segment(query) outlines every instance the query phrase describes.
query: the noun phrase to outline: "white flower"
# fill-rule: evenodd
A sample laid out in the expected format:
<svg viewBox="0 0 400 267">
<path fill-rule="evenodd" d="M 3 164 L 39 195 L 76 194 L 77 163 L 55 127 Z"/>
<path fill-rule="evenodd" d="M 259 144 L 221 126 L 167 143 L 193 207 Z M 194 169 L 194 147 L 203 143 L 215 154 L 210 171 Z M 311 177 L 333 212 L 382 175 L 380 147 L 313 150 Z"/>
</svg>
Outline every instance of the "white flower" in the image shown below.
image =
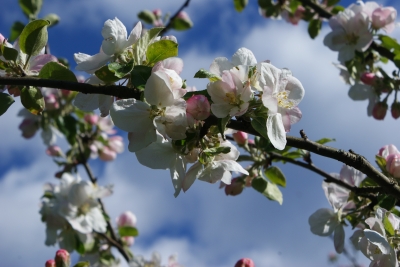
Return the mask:
<svg viewBox="0 0 400 267">
<path fill-rule="evenodd" d="M 141 22 L 138 22 L 131 32 L 129 36 L 127 36 L 126 28 L 118 18 L 113 19 L 115 20 L 107 20 L 104 24 L 102 31 L 102 35 L 104 39 L 99 53 L 93 56 L 81 53 L 74 54 L 74 58 L 77 64 L 78 64 L 76 68 L 78 70 L 85 71 L 92 74 L 98 69 L 117 56 L 123 53 L 125 49 L 132 45 L 139 39 L 141 35 L 142 27 Z"/>
<path fill-rule="evenodd" d="M 358 245 L 363 254 L 371 260 L 370 266 L 383 267 L 398 267 L 397 255 L 395 251 L 388 242 L 385 236 L 373 230 L 365 229 L 364 232 L 364 237 L 361 238 Z"/>
<path fill-rule="evenodd" d="M 253 53 L 248 49 L 243 47 L 238 49 L 232 57 L 232 60 L 230 61 L 225 57 L 219 57 L 215 59 L 214 60 L 210 67 L 210 72 L 220 77 L 222 76 L 224 70 L 230 70 L 235 67 L 240 65 L 249 66 L 254 66 L 258 63 Z"/>
<path fill-rule="evenodd" d="M 379 100 L 379 98 L 375 92 L 374 88 L 372 86 L 359 83 L 357 83 L 350 87 L 348 94 L 351 99 L 355 101 L 369 100 L 369 103 L 367 107 L 367 115 L 370 116 L 372 115 L 372 112 L 375 105 Z"/>
<path fill-rule="evenodd" d="M 363 12 L 355 13 L 352 9 L 347 9 L 344 11 L 340 12 L 336 15 L 330 18 L 329 23 L 332 30 L 324 39 L 324 45 L 328 46 L 331 50 L 339 52 L 338 59 L 342 63 L 353 59 L 356 50 L 362 52 L 366 51 L 372 42 L 373 38 L 372 34 L 369 30 L 369 18 L 367 14 Z"/>
<path fill-rule="evenodd" d="M 259 81 L 260 85 L 263 90 L 262 101 L 264 106 L 268 108 L 267 129 L 268 136 L 271 142 L 276 149 L 283 150 L 286 145 L 286 132 L 290 132 L 291 125 L 297 122 L 301 119 L 302 115 L 301 111 L 297 107 L 304 96 L 304 89 L 299 80 L 292 76 L 290 71 L 286 69 L 281 70 L 268 63 L 262 63 L 258 65 L 258 71 L 260 74 Z"/>
</svg>

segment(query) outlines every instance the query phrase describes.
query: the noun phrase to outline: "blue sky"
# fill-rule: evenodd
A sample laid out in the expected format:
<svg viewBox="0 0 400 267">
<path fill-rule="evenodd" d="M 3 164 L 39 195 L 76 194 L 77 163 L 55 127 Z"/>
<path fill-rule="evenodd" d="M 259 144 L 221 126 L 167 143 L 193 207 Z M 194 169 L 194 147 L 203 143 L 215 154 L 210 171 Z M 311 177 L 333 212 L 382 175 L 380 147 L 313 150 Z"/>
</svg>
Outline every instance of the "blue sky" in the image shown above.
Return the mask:
<svg viewBox="0 0 400 267">
<path fill-rule="evenodd" d="M 197 181 L 188 192 L 175 199 L 168 171 L 154 171 L 140 165 L 133 154 L 125 152 L 109 165 L 96 160 L 92 164 L 101 184 L 114 184 L 114 195 L 104 200 L 112 218 L 129 209 L 137 215 L 140 234 L 132 248 L 134 253 L 150 257 L 152 251 L 158 251 L 165 262 L 170 254 L 177 253 L 181 263 L 188 267 L 203 267 L 233 266 L 236 260 L 243 257 L 252 257 L 258 267 L 309 266 L 327 266 L 327 254 L 334 250 L 332 242 L 327 238 L 315 236 L 309 231 L 308 218 L 316 209 L 329 206 L 321 188 L 322 178 L 306 170 L 290 165 L 280 166 L 287 176 L 287 188 L 283 189 L 284 201 L 282 206 L 266 199 L 251 189 L 246 190 L 238 197 L 227 197 L 217 186 Z M 366 116 L 367 102 L 353 102 L 347 95 L 348 87 L 342 83 L 338 76 L 338 72 L 331 62 L 336 62 L 337 54 L 322 45 L 323 37 L 330 31 L 326 25 L 316 40 L 308 38 L 306 25 L 302 23 L 296 27 L 283 21 L 267 20 L 259 16 L 255 1 L 251 1 L 247 9 L 240 14 L 235 12 L 231 1 L 192 0 L 191 5 L 186 9 L 196 26 L 188 32 L 169 32 L 177 36 L 179 44 L 179 56 L 183 58 L 185 66 L 181 76 L 200 89 L 206 89 L 206 81 L 192 78 L 195 72 L 201 68 L 207 69 L 215 57 L 224 56 L 229 58 L 239 47 L 246 47 L 253 51 L 258 61 L 269 60 L 278 67 L 288 67 L 303 84 L 307 94 L 300 105 L 303 115 L 302 120 L 292 128 L 290 135 L 298 136 L 299 129 L 304 129 L 309 137 L 314 140 L 324 137 L 334 137 L 337 141 L 330 145 L 346 150 L 351 149 L 372 161 L 379 148 L 387 144 L 394 144 L 400 147 L 397 122 L 388 115 L 384 121 L 377 121 Z M 43 184 L 47 182 L 57 183 L 53 176 L 57 169 L 51 159 L 44 154 L 45 148 L 38 135 L 30 140 L 23 140 L 18 129 L 20 119 L 15 116 L 21 108 L 20 104 L 14 104 L 7 113 L 0 118 L 1 129 L 0 134 L 0 212 L 3 216 L 0 220 L 0 258 L 3 266 L 41 266 L 54 255 L 55 247 L 45 247 L 45 225 L 41 223 L 38 211 Z M 105 20 L 117 17 L 126 25 L 129 32 L 136 21 L 136 15 L 140 10 L 160 7 L 164 12 L 176 10 L 184 1 L 139 0 L 85 0 L 55 1 L 45 1 L 42 15 L 52 12 L 61 16 L 61 23 L 48 31 L 52 54 L 61 57 L 67 57 L 74 68 L 73 53 L 79 52 L 93 54 L 98 52 L 102 41 L 101 30 Z M 18 7 L 17 0 L 3 0 L 0 16 L 0 32 L 7 37 L 12 21 L 25 19 Z M 314 163 L 328 172 L 339 172 L 343 164 L 313 155 Z M 400 31 L 397 27 L 392 36 L 400 38 Z M 366 262 L 363 255 L 359 255 L 360 262 Z M 347 6 L 351 1 L 345 1 L 343 5 Z"/>
</svg>

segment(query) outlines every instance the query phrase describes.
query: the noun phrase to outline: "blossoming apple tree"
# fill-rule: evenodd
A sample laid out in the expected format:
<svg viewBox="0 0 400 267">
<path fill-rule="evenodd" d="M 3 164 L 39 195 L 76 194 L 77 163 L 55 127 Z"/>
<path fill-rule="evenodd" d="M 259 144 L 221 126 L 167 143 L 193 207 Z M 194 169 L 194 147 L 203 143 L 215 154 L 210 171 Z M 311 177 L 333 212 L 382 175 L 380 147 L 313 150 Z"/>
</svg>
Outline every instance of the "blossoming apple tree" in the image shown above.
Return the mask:
<svg viewBox="0 0 400 267">
<path fill-rule="evenodd" d="M 101 199 L 114 193 L 111 185 L 99 185 L 89 165 L 89 159 L 97 157 L 105 161 L 114 160 L 124 149 L 123 138 L 113 129 L 114 125 L 126 133 L 129 141 L 128 148 L 141 164 L 151 169 L 169 170 L 175 198 L 191 188 L 197 180 L 222 184 L 227 195 L 238 195 L 246 188 L 252 188 L 269 199 L 282 203 L 283 196 L 279 188 L 287 185 L 282 171 L 276 166 L 277 162 L 292 163 L 323 176 L 323 189 L 332 209 L 320 208 L 308 218 L 312 234 L 333 237 L 336 253 L 344 252 L 345 226 L 349 225 L 355 230 L 350 240 L 371 262 L 371 266 L 398 266 L 399 250 L 400 213 L 397 208 L 400 198 L 400 153 L 394 145 L 384 145 L 376 156 L 376 166 L 351 150 L 349 152 L 324 145 L 331 139 L 310 140 L 302 130 L 299 137 L 288 136 L 292 124 L 300 122 L 302 113 L 298 106 L 305 95 L 306 90 L 299 79 L 293 76 L 289 69 L 277 67 L 264 59 L 257 59 L 248 48 L 239 48 L 230 59 L 223 57 L 215 58 L 208 70 L 200 69 L 194 77 L 208 80 L 207 89 L 199 91 L 187 85 L 181 74 L 185 63 L 178 56 L 178 40 L 172 35 L 166 35 L 169 30 L 186 30 L 192 27 L 191 18 L 182 10 L 189 5 L 189 0 L 171 17 L 162 16 L 161 10 L 141 11 L 138 15 L 140 20 L 128 34 L 127 29 L 117 17 L 106 20 L 101 31 L 103 38 L 98 54 L 92 55 L 79 52 L 73 55 L 77 64 L 76 69 L 87 73 L 86 77 L 77 77 L 66 62 L 49 53 L 47 28 L 58 23 L 58 17 L 52 13 L 43 19 L 37 18 L 42 4 L 41 0 L 20 0 L 19 4 L 29 21 L 25 26 L 22 22 L 14 23 L 10 39 L 0 35 L 0 115 L 4 115 L 13 103 L 20 100 L 24 108 L 19 114 L 22 118 L 20 128 L 23 137 L 30 138 L 39 131 L 47 148 L 46 152 L 60 168 L 56 182 L 45 185 L 40 211 L 41 217 L 46 229 L 46 245 L 56 245 L 60 247 L 54 260 L 46 261 L 46 266 L 70 266 L 69 252 L 79 252 L 82 261 L 74 266 L 117 266 L 119 261 L 110 248 L 116 248 L 130 266 L 161 266 L 157 254 L 150 261 L 133 254 L 129 248 L 138 234 L 135 215 L 127 211 L 117 218 L 117 225 L 113 226 Z M 394 30 L 397 13 L 394 8 L 381 6 L 374 2 L 358 2 L 344 8 L 334 0 L 258 0 L 260 14 L 265 17 L 283 18 L 294 25 L 303 20 L 309 23 L 308 32 L 311 38 L 315 38 L 326 20 L 332 30 L 324 39 L 324 45 L 339 54 L 337 66 L 344 81 L 350 86 L 349 95 L 353 100 L 369 100 L 368 115 L 379 120 L 384 119 L 389 106 L 388 99 L 394 99 L 390 106 L 392 116 L 396 119 L 400 116 L 400 103 L 396 100 L 400 87 L 398 69 L 388 74 L 381 65 L 389 61 L 400 67 L 400 46 L 395 39 L 387 35 Z M 344 163 L 339 174 L 329 174 L 315 166 L 311 158 L 311 152 Z M 56 133 L 63 134 L 69 145 L 68 151 L 62 151 L 56 144 Z M 247 0 L 234 0 L 234 7 L 239 13 L 247 6 Z M 83 165 L 90 179 L 82 180 L 77 172 L 77 165 Z M 250 259 L 242 259 L 234 266 L 255 266 Z M 167 266 L 179 266 L 175 257 L 171 256 Z M 242 167 L 241 161 L 252 162 L 248 168 Z M 155 27 L 145 31 L 142 22 Z"/>
</svg>

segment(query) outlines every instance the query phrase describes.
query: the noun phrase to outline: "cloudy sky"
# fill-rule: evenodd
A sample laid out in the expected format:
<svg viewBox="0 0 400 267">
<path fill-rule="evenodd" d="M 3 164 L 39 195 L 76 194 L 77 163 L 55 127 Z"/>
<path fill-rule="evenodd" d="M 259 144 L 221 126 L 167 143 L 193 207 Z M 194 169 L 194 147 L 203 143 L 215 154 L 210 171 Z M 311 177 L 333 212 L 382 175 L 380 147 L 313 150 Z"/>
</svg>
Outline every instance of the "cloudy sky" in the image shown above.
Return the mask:
<svg viewBox="0 0 400 267">
<path fill-rule="evenodd" d="M 169 255 L 176 253 L 181 264 L 187 267 L 208 267 L 231 266 L 242 257 L 251 257 L 259 267 L 307 266 L 312 267 L 327 266 L 327 255 L 334 250 L 332 242 L 327 238 L 315 236 L 309 231 L 308 218 L 316 209 L 329 206 L 321 188 L 322 178 L 306 170 L 290 165 L 280 166 L 287 176 L 287 188 L 283 189 L 284 199 L 282 206 L 266 199 L 250 188 L 237 197 L 227 197 L 217 186 L 197 181 L 186 193 L 174 198 L 168 171 L 155 171 L 139 165 L 134 154 L 125 151 L 114 163 L 91 162 L 100 185 L 114 184 L 114 195 L 104 200 L 112 219 L 129 209 L 137 215 L 140 234 L 132 248 L 133 252 L 149 258 L 153 251 L 158 251 L 165 263 Z M 299 130 L 304 129 L 309 137 L 315 140 L 325 137 L 337 138 L 332 146 L 345 150 L 352 149 L 373 161 L 375 153 L 385 144 L 394 144 L 400 147 L 399 122 L 389 116 L 383 121 L 377 121 L 367 116 L 367 102 L 354 102 L 347 96 L 348 88 L 338 77 L 338 71 L 331 63 L 336 61 L 337 55 L 322 44 L 323 37 L 330 31 L 326 24 L 318 38 L 311 40 L 307 34 L 307 24 L 293 26 L 283 21 L 267 20 L 258 15 L 256 1 L 252 1 L 243 13 L 239 14 L 234 11 L 232 1 L 193 0 L 187 10 L 194 23 L 194 28 L 187 32 L 169 32 L 177 36 L 179 44 L 179 55 L 184 61 L 185 67 L 182 76 L 190 86 L 195 85 L 199 91 L 206 88 L 206 81 L 192 78 L 195 72 L 201 68 L 207 69 L 215 57 L 224 56 L 229 58 L 239 47 L 246 47 L 253 51 L 258 61 L 269 59 L 275 66 L 288 68 L 303 84 L 307 94 L 300 105 L 303 115 L 302 120 L 292 128 L 290 135 L 299 136 Z M 20 119 L 16 115 L 21 108 L 21 104 L 15 104 L 0 119 L 0 212 L 2 216 L 0 220 L 0 257 L 2 266 L 43 266 L 46 260 L 53 257 L 56 247 L 45 247 L 45 226 L 41 221 L 38 213 L 43 184 L 47 182 L 57 182 L 53 177 L 57 169 L 51 159 L 44 154 L 45 148 L 38 135 L 28 141 L 22 138 L 18 129 Z M 93 54 L 98 52 L 102 40 L 101 29 L 105 20 L 117 17 L 126 25 L 129 32 L 137 20 L 136 15 L 140 10 L 160 8 L 165 12 L 173 12 L 185 1 L 139 0 L 82 0 L 58 1 L 45 1 L 41 15 L 56 13 L 62 18 L 60 24 L 48 31 L 52 55 L 68 58 L 74 68 L 73 53 L 79 52 Z M 10 25 L 16 20 L 26 21 L 15 0 L 3 0 L 0 16 L 0 33 L 8 37 Z M 315 164 L 328 172 L 339 172 L 342 163 L 312 155 Z M 400 38 L 400 29 L 396 29 L 392 36 Z M 359 262 L 367 263 L 363 255 L 358 255 Z M 387 2 L 381 4 L 396 4 L 395 1 Z M 342 5 L 346 6 L 351 2 L 347 1 Z"/>
</svg>

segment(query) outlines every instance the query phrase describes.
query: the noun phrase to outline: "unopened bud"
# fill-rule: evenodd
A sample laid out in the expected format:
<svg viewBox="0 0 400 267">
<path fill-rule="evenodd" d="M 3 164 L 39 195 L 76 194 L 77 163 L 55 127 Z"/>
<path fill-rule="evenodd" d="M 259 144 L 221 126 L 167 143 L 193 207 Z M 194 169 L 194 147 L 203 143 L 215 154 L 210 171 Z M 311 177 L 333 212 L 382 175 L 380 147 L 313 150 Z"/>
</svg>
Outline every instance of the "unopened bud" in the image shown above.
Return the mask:
<svg viewBox="0 0 400 267">
<path fill-rule="evenodd" d="M 377 76 L 373 73 L 367 72 L 365 73 L 363 73 L 360 79 L 361 79 L 362 82 L 367 85 L 373 85 L 375 81 L 376 77 Z"/>
<path fill-rule="evenodd" d="M 56 267 L 56 264 L 54 260 L 52 259 L 48 260 L 47 260 L 45 264 L 45 267 Z"/>
<path fill-rule="evenodd" d="M 162 16 L 162 12 L 161 9 L 155 9 L 152 11 L 154 15 L 158 18 Z"/>
<path fill-rule="evenodd" d="M 55 261 L 56 267 L 70 267 L 70 255 L 67 250 L 61 249 L 56 252 Z"/>
<path fill-rule="evenodd" d="M 92 125 L 94 125 L 98 123 L 99 119 L 99 117 L 95 114 L 85 114 L 84 119 L 87 122 Z"/>
<path fill-rule="evenodd" d="M 187 106 L 186 110 L 194 119 L 199 120 L 203 120 L 207 119 L 210 115 L 210 104 L 207 98 L 203 95 L 194 95 L 187 100 Z"/>
<path fill-rule="evenodd" d="M 59 157 L 63 155 L 61 148 L 55 145 L 53 145 L 49 146 L 46 150 L 46 154 L 50 156 L 57 157 Z"/>
<path fill-rule="evenodd" d="M 373 117 L 378 120 L 383 120 L 385 118 L 387 110 L 388 110 L 388 105 L 384 102 L 378 102 L 378 104 L 377 102 L 373 108 L 372 113 L 372 115 Z"/>
<path fill-rule="evenodd" d="M 398 178 L 400 179 L 400 154 L 390 154 L 386 159 L 386 169 L 393 177 Z"/>
<path fill-rule="evenodd" d="M 243 258 L 241 259 L 236 263 L 234 267 L 255 267 L 254 263 L 251 259 L 247 258 Z"/>
<path fill-rule="evenodd" d="M 137 15 L 139 19 L 140 19 L 149 24 L 153 24 L 154 21 L 156 21 L 156 17 L 154 13 L 148 10 L 143 10 L 145 11 L 142 11 Z"/>
<path fill-rule="evenodd" d="M 232 179 L 232 180 L 230 185 L 226 185 L 225 187 L 225 191 L 226 195 L 230 195 L 235 196 L 241 194 L 243 190 L 244 186 L 242 182 L 237 178 Z"/>
<path fill-rule="evenodd" d="M 135 215 L 130 211 L 125 211 L 127 212 L 122 213 L 116 220 L 118 227 L 128 226 L 135 227 L 136 225 L 137 219 Z"/>
<path fill-rule="evenodd" d="M 245 145 L 248 139 L 248 134 L 245 132 L 239 131 L 235 133 L 233 133 L 233 137 L 236 142 L 239 146 L 241 146 Z"/>
<path fill-rule="evenodd" d="M 187 13 L 183 11 L 182 10 L 172 22 L 172 28 L 176 30 L 180 30 L 181 31 L 189 29 L 193 27 L 193 23 Z"/>
<path fill-rule="evenodd" d="M 391 113 L 393 118 L 396 119 L 400 117 L 400 102 L 393 102 L 392 106 L 391 107 Z"/>
</svg>

